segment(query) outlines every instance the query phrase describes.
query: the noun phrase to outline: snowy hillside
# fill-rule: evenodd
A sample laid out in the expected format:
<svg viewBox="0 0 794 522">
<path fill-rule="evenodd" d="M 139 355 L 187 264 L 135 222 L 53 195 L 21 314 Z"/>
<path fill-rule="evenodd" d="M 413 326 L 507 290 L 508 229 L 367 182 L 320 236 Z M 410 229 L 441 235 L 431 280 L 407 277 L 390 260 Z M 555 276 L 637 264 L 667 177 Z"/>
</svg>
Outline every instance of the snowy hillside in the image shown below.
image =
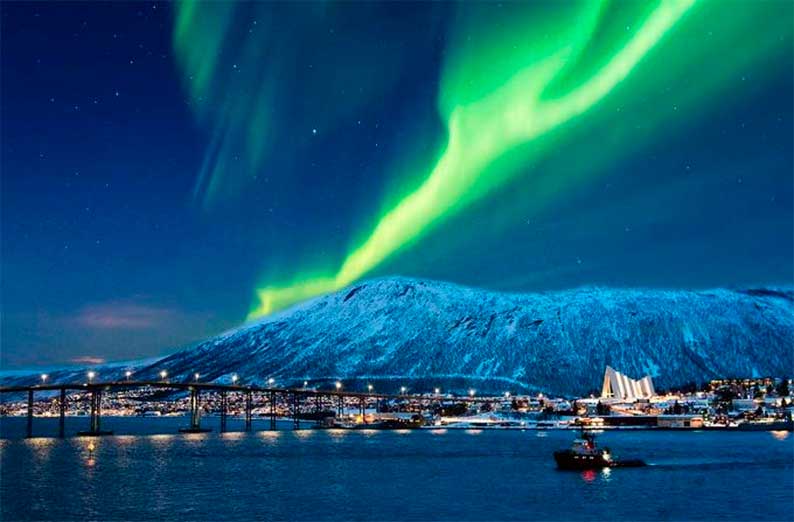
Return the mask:
<svg viewBox="0 0 794 522">
<path fill-rule="evenodd" d="M 243 382 L 264 384 L 272 376 L 278 385 L 299 384 L 306 380 L 319 384 L 342 378 L 347 389 L 362 389 L 369 381 L 382 391 L 393 391 L 403 384 L 413 391 L 430 391 L 434 386 L 461 391 L 472 387 L 481 392 L 535 392 L 580 394 L 599 387 L 606 364 L 636 378 L 650 373 L 658 388 L 724 376 L 789 375 L 794 367 L 794 289 L 684 291 L 583 289 L 537 294 L 503 294 L 429 281 L 392 278 L 366 282 L 307 303 L 199 344 L 135 371 L 138 378 L 154 377 L 163 368 L 172 378 L 188 380 L 195 371 L 208 380 L 226 381 L 236 372 Z"/>
</svg>

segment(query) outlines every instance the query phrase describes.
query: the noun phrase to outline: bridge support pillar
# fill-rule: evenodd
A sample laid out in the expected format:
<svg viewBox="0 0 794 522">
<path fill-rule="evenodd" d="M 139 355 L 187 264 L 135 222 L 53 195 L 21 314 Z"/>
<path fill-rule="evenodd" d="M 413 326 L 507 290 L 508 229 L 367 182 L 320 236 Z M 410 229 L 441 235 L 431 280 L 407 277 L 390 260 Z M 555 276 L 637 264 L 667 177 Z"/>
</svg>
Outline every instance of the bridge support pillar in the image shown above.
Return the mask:
<svg viewBox="0 0 794 522">
<path fill-rule="evenodd" d="M 271 390 L 269 399 L 270 401 L 270 430 L 275 430 L 276 428 L 275 404 L 276 396 L 275 391 Z"/>
<path fill-rule="evenodd" d="M 59 438 L 65 438 L 65 421 L 66 399 L 66 391 L 65 387 L 60 389 L 59 406 L 59 430 L 58 434 Z"/>
<path fill-rule="evenodd" d="M 190 424 L 190 428 L 194 430 L 200 429 L 199 396 L 199 390 L 195 388 L 191 389 L 190 402 L 190 411 L 191 417 Z"/>
<path fill-rule="evenodd" d="M 293 392 L 292 394 L 292 407 L 293 425 L 293 429 L 298 430 L 300 429 L 300 420 L 299 403 L 298 394 Z"/>
<path fill-rule="evenodd" d="M 27 414 L 27 424 L 26 437 L 30 439 L 33 435 L 33 393 L 34 393 L 32 389 L 28 389 Z"/>
<path fill-rule="evenodd" d="M 90 436 L 111 435 L 113 431 L 105 431 L 101 430 L 101 397 L 102 393 L 100 389 L 96 388 L 92 388 L 90 391 L 90 421 L 89 430 L 78 432 L 78 435 L 83 436 Z"/>
<path fill-rule="evenodd" d="M 227 431 L 227 400 L 226 391 L 220 391 L 220 432 L 223 433 Z"/>
<path fill-rule="evenodd" d="M 250 432 L 252 429 L 252 393 L 250 390 L 245 393 L 245 431 Z"/>
<path fill-rule="evenodd" d="M 201 428 L 200 423 L 200 393 L 199 389 L 195 387 L 190 387 L 190 394 L 189 404 L 190 410 L 190 426 L 187 428 L 180 428 L 179 431 L 183 433 L 204 433 L 212 430 L 209 428 Z"/>
<path fill-rule="evenodd" d="M 90 430 L 93 433 L 97 433 L 100 431 L 101 421 L 101 391 L 94 389 L 91 393 L 91 407 Z"/>
</svg>

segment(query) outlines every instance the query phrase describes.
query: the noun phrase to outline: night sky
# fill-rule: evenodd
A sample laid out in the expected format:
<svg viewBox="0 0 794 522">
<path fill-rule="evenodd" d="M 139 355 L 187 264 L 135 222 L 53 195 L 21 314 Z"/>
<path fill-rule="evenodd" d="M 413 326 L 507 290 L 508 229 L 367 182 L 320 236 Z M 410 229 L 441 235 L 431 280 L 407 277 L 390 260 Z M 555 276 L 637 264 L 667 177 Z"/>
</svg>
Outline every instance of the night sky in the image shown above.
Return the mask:
<svg viewBox="0 0 794 522">
<path fill-rule="evenodd" d="M 682 1 L 661 2 L 547 2 L 455 4 L 427 3 L 166 4 L 154 3 L 1 3 L 2 18 L 2 354 L 2 369 L 136 359 L 161 354 L 298 302 L 369 277 L 403 274 L 509 291 L 551 290 L 586 285 L 688 288 L 794 284 L 794 239 L 792 2 Z"/>
</svg>

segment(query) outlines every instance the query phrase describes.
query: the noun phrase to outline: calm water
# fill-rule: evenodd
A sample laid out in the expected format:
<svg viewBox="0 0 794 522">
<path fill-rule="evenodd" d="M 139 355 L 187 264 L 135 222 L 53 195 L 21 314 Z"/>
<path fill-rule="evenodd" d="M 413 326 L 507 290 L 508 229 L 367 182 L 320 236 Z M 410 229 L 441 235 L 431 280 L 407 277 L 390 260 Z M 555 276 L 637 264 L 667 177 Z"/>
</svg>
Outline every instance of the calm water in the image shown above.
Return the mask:
<svg viewBox="0 0 794 522">
<path fill-rule="evenodd" d="M 397 432 L 293 431 L 190 435 L 165 434 L 186 423 L 184 419 L 106 419 L 103 426 L 121 435 L 99 439 L 75 438 L 47 438 L 23 439 L 24 419 L 2 419 L 0 426 L 0 518 L 4 521 L 33 519 L 62 520 L 536 520 L 790 520 L 794 518 L 794 436 L 786 433 L 644 432 L 605 432 L 599 439 L 619 456 L 645 458 L 651 467 L 588 473 L 555 471 L 551 452 L 570 443 L 572 432 L 496 431 Z M 56 433 L 57 420 L 36 420 L 35 429 L 41 435 Z M 88 419 L 69 419 L 69 431 L 85 428 Z"/>
</svg>

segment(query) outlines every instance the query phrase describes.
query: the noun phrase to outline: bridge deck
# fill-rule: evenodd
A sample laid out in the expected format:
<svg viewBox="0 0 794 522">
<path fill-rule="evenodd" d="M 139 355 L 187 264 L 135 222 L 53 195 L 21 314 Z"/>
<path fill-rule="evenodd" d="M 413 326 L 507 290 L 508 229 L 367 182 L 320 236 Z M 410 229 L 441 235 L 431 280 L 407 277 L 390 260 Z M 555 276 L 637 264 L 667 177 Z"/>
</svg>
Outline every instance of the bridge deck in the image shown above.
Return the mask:
<svg viewBox="0 0 794 522">
<path fill-rule="evenodd" d="M 44 384 L 29 386 L 20 386 L 0 387 L 0 393 L 22 393 L 44 391 L 59 391 L 63 389 L 77 391 L 119 391 L 127 389 L 148 387 L 189 391 L 193 390 L 204 391 L 212 391 L 290 394 L 311 396 L 319 395 L 349 398 L 361 398 L 395 400 L 453 400 L 459 402 L 491 402 L 495 400 L 503 399 L 503 397 L 483 397 L 409 394 L 387 394 L 371 392 L 362 392 L 339 390 L 323 390 L 307 388 L 281 388 L 246 385 L 193 382 L 149 381 L 128 381 L 114 381 L 83 383 Z"/>
</svg>

